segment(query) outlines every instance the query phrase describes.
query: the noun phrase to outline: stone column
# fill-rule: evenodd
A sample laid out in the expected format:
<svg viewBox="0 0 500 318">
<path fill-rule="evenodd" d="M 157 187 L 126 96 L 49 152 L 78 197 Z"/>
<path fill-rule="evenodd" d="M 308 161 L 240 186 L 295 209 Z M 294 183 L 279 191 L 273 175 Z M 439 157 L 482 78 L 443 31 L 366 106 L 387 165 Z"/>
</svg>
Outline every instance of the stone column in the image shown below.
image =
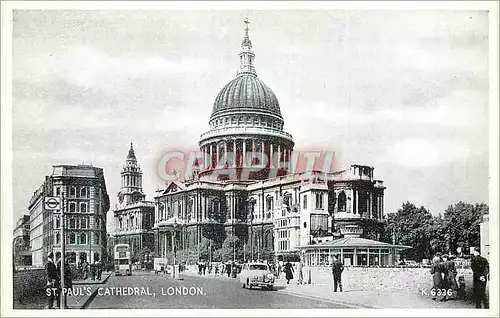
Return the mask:
<svg viewBox="0 0 500 318">
<path fill-rule="evenodd" d="M 253 161 L 255 154 L 255 141 L 256 140 L 252 139 L 252 160 L 251 165 L 253 165 Z"/>
<path fill-rule="evenodd" d="M 261 146 L 262 147 L 261 150 L 261 164 L 265 163 L 264 162 L 265 148 L 265 144 L 263 140 Z"/>
<path fill-rule="evenodd" d="M 272 168 L 273 166 L 273 145 L 274 144 L 270 143 L 269 161 L 269 167 Z"/>
<path fill-rule="evenodd" d="M 216 142 L 216 161 L 215 165 L 217 168 L 218 163 L 219 165 L 220 159 L 220 147 L 219 142 Z"/>
<path fill-rule="evenodd" d="M 237 158 L 236 151 L 236 139 L 234 139 L 233 142 L 233 162 L 232 166 L 235 167 L 236 167 L 236 162 Z"/>
<path fill-rule="evenodd" d="M 373 218 L 373 194 L 374 193 L 370 192 L 369 199 L 369 218 Z"/>
<path fill-rule="evenodd" d="M 213 145 L 211 142 L 210 147 L 210 154 L 209 167 L 210 169 L 213 168 Z"/>
<path fill-rule="evenodd" d="M 355 190 L 355 206 L 354 210 L 355 212 L 353 213 L 358 213 L 359 211 L 359 190 Z"/>
<path fill-rule="evenodd" d="M 226 163 L 228 158 L 227 153 L 227 145 L 228 141 L 226 139 L 224 142 L 224 160 L 225 160 L 224 164 Z"/>
<path fill-rule="evenodd" d="M 243 156 L 242 167 L 246 167 L 246 139 L 243 139 Z"/>
</svg>

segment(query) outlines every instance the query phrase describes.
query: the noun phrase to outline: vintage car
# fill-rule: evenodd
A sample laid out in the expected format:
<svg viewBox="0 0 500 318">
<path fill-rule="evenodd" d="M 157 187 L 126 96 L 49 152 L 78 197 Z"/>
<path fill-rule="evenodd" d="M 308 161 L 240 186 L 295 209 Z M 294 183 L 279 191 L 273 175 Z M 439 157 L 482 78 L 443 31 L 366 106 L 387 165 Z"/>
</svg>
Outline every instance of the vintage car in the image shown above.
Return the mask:
<svg viewBox="0 0 500 318">
<path fill-rule="evenodd" d="M 240 275 L 240 282 L 243 288 L 247 288 L 251 289 L 255 286 L 260 287 L 263 289 L 272 289 L 275 282 L 275 278 L 268 265 L 264 263 L 255 263 L 251 263 L 243 264 L 242 269 Z"/>
</svg>

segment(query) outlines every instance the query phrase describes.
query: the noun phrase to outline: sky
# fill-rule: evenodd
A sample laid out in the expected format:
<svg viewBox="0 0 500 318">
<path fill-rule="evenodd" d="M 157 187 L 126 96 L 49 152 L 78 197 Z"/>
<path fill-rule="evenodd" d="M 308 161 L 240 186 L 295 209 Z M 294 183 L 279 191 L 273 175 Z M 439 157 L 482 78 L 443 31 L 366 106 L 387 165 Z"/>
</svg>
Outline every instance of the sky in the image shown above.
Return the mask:
<svg viewBox="0 0 500 318">
<path fill-rule="evenodd" d="M 410 201 L 437 214 L 458 201 L 488 202 L 488 107 L 488 14 L 484 11 L 287 11 L 283 10 L 201 11 L 28 11 L 14 11 L 13 36 L 13 198 L 14 219 L 25 213 L 31 196 L 56 164 L 90 164 L 103 168 L 113 210 L 120 185 L 120 172 L 132 141 L 143 175 L 143 183 L 148 199 L 152 200 L 156 189 L 165 183 L 157 175 L 158 160 L 167 149 L 184 148 L 196 149 L 201 134 L 207 131 L 214 100 L 220 90 L 235 77 L 239 64 L 238 54 L 244 33 L 244 19 L 248 16 L 258 77 L 272 89 L 278 98 L 285 123 L 284 129 L 293 135 L 296 149 L 334 150 L 339 168 L 354 164 L 373 165 L 375 178 L 385 181 L 385 213 L 396 212 L 403 202 Z M 108 214 L 108 229 L 112 228 L 111 210 Z"/>
</svg>

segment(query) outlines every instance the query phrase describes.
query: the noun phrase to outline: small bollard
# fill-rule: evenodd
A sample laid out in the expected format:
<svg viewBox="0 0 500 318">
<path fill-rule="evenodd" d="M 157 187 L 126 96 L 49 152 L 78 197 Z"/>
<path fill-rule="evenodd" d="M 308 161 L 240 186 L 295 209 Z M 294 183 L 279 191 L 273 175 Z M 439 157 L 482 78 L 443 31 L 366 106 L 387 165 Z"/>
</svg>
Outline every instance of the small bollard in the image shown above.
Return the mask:
<svg viewBox="0 0 500 318">
<path fill-rule="evenodd" d="M 308 273 L 308 284 L 311 284 L 311 268 L 309 268 Z"/>
</svg>

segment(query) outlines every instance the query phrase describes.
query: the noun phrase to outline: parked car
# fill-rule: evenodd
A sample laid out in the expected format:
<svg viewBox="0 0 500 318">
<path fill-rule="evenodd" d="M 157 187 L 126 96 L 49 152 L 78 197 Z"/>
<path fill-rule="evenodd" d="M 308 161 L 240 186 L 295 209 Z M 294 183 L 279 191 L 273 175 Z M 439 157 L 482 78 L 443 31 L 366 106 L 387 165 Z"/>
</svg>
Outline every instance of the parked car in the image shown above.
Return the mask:
<svg viewBox="0 0 500 318">
<path fill-rule="evenodd" d="M 268 265 L 264 263 L 259 263 L 253 262 L 251 263 L 243 264 L 243 266 L 240 275 L 240 282 L 243 288 L 247 288 L 251 289 L 256 286 L 256 287 L 260 287 L 263 289 L 267 289 L 272 290 L 275 282 L 275 277 Z"/>
</svg>

